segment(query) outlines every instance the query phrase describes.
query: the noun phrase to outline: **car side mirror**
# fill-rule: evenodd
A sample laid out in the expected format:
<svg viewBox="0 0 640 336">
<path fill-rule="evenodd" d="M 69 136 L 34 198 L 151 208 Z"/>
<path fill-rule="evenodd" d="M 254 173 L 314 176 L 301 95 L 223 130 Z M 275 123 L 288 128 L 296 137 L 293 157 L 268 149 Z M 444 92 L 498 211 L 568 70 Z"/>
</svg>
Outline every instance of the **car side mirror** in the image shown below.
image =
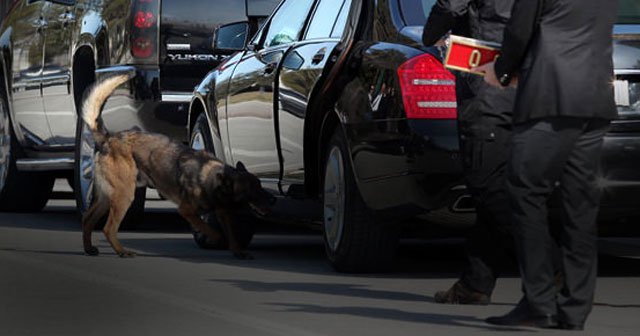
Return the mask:
<svg viewBox="0 0 640 336">
<path fill-rule="evenodd" d="M 213 40 L 213 49 L 215 53 L 228 54 L 245 49 L 249 33 L 249 22 L 244 22 L 239 22 L 223 25 L 217 28 L 214 33 Z"/>
</svg>

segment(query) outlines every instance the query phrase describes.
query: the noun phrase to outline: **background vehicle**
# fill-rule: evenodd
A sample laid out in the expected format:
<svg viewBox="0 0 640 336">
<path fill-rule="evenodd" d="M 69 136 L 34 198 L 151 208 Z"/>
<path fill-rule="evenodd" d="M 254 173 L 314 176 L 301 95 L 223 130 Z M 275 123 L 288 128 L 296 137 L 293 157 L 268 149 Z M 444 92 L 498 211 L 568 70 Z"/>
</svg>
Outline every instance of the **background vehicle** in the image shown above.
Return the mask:
<svg viewBox="0 0 640 336">
<path fill-rule="evenodd" d="M 222 23 L 248 20 L 250 30 L 257 30 L 258 20 L 269 15 L 277 0 L 253 0 L 239 1 L 205 0 L 180 1 L 174 0 L 49 0 L 19 0 L 14 2 L 0 30 L 0 153 L 0 209 L 7 211 L 37 211 L 45 205 L 50 193 L 54 176 L 74 176 L 77 202 L 81 212 L 90 203 L 94 148 L 91 136 L 77 117 L 83 92 L 98 77 L 121 71 L 133 71 L 138 75 L 115 93 L 106 105 L 103 116 L 108 130 L 118 131 L 135 127 L 166 134 L 186 142 L 184 130 L 187 120 L 187 110 L 193 88 L 211 68 L 216 66 L 225 55 L 213 53 L 211 46 L 211 33 Z M 134 208 L 142 210 L 145 190 L 141 190 Z M 224 6 L 224 10 L 215 10 L 216 6 Z"/>
<path fill-rule="evenodd" d="M 619 0 L 619 16 L 618 23 L 614 28 L 614 64 L 616 76 L 615 87 L 619 116 L 617 120 L 613 121 L 611 128 L 604 141 L 603 162 L 603 169 L 600 184 L 603 189 L 603 197 L 600 211 L 601 233 L 609 235 L 640 233 L 640 228 L 628 219 L 640 219 L 640 200 L 637 196 L 640 192 L 640 2 L 633 0 Z"/>
<path fill-rule="evenodd" d="M 228 47 L 241 45 L 231 32 L 243 30 L 243 22 L 218 29 L 216 41 L 218 49 L 242 49 L 208 75 L 196 89 L 190 109 L 189 128 L 193 147 L 209 149 L 230 165 L 241 161 L 281 198 L 279 211 L 290 215 L 293 210 L 298 218 L 322 223 L 327 254 L 332 266 L 341 271 L 372 271 L 386 268 L 392 260 L 398 235 L 398 221 L 417 216 L 436 209 L 449 209 L 462 194 L 456 122 L 454 77 L 442 67 L 439 50 L 421 46 L 422 25 L 433 1 L 407 0 L 372 1 L 354 0 L 284 0 L 245 48 Z M 312 200 L 317 206 L 306 213 L 301 212 L 300 200 Z"/>
</svg>

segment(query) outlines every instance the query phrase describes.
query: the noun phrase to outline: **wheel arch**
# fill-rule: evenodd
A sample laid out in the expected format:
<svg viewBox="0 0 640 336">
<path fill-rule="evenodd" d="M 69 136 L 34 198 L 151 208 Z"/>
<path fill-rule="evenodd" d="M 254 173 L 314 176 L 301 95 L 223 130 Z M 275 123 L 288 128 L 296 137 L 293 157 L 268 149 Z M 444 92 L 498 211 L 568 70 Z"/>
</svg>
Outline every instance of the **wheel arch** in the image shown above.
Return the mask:
<svg viewBox="0 0 640 336">
<path fill-rule="evenodd" d="M 226 163 L 219 126 L 217 119 L 217 113 L 214 111 L 210 112 L 204 98 L 200 94 L 196 93 L 190 104 L 188 116 L 187 129 L 187 138 L 191 140 L 192 133 L 199 115 L 204 114 L 207 120 L 208 128 L 213 142 L 214 152 L 217 158 Z"/>
<path fill-rule="evenodd" d="M 12 79 L 11 72 L 12 62 L 11 57 L 12 51 L 11 36 L 14 28 L 9 27 L 0 37 L 0 89 L 5 95 L 6 103 L 9 114 L 9 121 L 13 132 L 19 142 L 22 143 L 24 138 L 22 132 L 14 123 L 14 111 L 12 103 Z"/>
<path fill-rule="evenodd" d="M 305 186 L 307 194 L 313 197 L 318 196 L 321 190 L 322 176 L 323 172 L 322 163 L 326 150 L 326 144 L 333 133 L 335 128 L 342 125 L 338 114 L 335 110 L 334 104 L 326 102 L 331 100 L 323 100 L 318 93 L 310 101 L 309 106 L 315 106 L 315 103 L 322 102 L 309 113 L 305 121 L 304 132 L 304 148 Z"/>
</svg>

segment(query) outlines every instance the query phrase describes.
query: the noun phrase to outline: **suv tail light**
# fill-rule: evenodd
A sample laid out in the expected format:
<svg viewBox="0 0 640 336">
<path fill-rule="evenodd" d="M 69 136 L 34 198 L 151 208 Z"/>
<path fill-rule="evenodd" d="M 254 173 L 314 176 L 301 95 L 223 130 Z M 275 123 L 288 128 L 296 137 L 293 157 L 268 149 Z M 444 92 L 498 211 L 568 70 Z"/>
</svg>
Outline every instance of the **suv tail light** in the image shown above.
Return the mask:
<svg viewBox="0 0 640 336">
<path fill-rule="evenodd" d="M 401 89 L 406 116 L 410 119 L 455 119 L 457 116 L 457 112 L 455 84 L 455 77 L 448 71 L 444 67 L 434 56 L 427 54 L 422 54 L 407 61 L 400 66 L 397 70 Z"/>
<path fill-rule="evenodd" d="M 131 53 L 134 58 L 141 59 L 147 59 L 154 60 L 157 55 L 158 46 L 157 42 L 159 14 L 159 0 L 136 0 L 132 2 L 132 19 L 130 41 Z"/>
</svg>

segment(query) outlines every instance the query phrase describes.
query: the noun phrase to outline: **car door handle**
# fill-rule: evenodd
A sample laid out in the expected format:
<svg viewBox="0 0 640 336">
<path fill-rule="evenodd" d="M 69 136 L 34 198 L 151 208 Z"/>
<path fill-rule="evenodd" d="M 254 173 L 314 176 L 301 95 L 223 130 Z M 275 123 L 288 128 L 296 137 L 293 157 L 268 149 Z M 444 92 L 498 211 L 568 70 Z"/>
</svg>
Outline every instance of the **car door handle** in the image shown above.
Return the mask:
<svg viewBox="0 0 640 336">
<path fill-rule="evenodd" d="M 312 58 L 312 64 L 319 64 L 323 60 L 325 56 L 326 50 L 327 49 L 323 48 L 315 54 Z"/>
<path fill-rule="evenodd" d="M 60 22 L 64 24 L 65 25 L 67 25 L 76 21 L 76 18 L 74 14 L 68 11 L 64 13 L 59 15 L 58 20 Z"/>
<path fill-rule="evenodd" d="M 277 63 L 275 62 L 271 63 L 269 63 L 265 65 L 265 67 L 263 71 L 263 76 L 268 76 L 272 74 L 275 70 L 277 66 Z"/>
</svg>

